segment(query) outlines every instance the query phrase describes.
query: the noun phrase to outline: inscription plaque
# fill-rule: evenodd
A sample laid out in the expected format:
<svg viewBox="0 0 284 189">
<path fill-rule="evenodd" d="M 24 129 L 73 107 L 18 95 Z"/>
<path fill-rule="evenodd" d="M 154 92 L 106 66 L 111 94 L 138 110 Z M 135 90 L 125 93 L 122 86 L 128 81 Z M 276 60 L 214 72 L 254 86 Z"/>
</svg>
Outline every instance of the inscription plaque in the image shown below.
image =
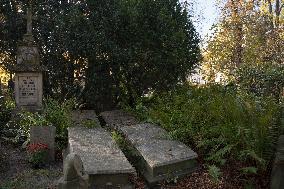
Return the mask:
<svg viewBox="0 0 284 189">
<path fill-rule="evenodd" d="M 36 104 L 36 103 L 38 100 L 38 84 L 37 86 L 38 77 L 26 76 L 21 76 L 23 77 L 19 77 L 19 99 L 21 104 L 23 105 Z"/>
<path fill-rule="evenodd" d="M 31 109 L 38 110 L 36 109 L 41 109 L 42 105 L 42 73 L 38 73 L 34 72 L 32 73 L 16 73 L 15 78 L 15 96 L 17 107 L 21 107 Z"/>
</svg>

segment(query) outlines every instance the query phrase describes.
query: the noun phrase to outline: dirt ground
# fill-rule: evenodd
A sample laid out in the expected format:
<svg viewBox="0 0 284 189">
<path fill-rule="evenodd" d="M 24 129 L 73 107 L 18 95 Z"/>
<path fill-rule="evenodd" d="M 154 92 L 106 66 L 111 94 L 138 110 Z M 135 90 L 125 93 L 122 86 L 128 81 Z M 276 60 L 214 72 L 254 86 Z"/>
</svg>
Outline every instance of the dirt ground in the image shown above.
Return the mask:
<svg viewBox="0 0 284 189">
<path fill-rule="evenodd" d="M 26 151 L 20 147 L 22 146 L 16 146 L 6 142 L 0 139 L 0 189 L 50 189 L 54 188 L 54 182 L 59 179 L 62 173 L 62 162 L 57 162 L 42 169 L 32 169 L 30 165 L 27 161 Z"/>
</svg>

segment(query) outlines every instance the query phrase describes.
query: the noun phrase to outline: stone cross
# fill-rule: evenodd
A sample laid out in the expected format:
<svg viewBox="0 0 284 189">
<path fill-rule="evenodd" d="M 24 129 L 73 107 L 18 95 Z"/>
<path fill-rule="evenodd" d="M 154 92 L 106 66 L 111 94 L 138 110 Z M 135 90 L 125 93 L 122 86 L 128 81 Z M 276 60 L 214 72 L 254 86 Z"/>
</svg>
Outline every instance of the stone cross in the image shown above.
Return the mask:
<svg viewBox="0 0 284 189">
<path fill-rule="evenodd" d="M 30 34 L 31 36 L 32 32 L 32 20 L 35 20 L 35 16 L 34 18 L 32 14 L 32 10 L 31 5 L 28 9 L 27 7 L 27 13 L 26 17 L 27 21 L 27 34 Z"/>
</svg>

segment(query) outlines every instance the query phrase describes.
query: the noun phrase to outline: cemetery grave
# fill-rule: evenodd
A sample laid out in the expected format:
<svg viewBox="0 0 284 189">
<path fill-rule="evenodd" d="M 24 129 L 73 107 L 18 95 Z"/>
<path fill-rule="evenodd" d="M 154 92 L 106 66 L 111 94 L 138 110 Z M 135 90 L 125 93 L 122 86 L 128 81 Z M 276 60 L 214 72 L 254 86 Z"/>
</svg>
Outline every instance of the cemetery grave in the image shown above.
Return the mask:
<svg viewBox="0 0 284 189">
<path fill-rule="evenodd" d="M 134 149 L 139 154 L 141 158 L 139 163 L 141 164 L 138 171 L 140 171 L 146 180 L 149 185 L 154 185 L 162 181 L 167 179 L 171 180 L 186 175 L 195 171 L 198 167 L 196 159 L 197 159 L 197 154 L 180 142 L 176 141 L 170 139 L 166 131 L 158 126 L 151 124 L 137 124 L 137 120 L 132 116 L 127 114 L 120 110 L 109 112 L 104 112 L 100 114 L 106 123 L 106 127 L 114 128 L 125 137 L 125 140 L 129 141 L 131 145 Z"/>
<path fill-rule="evenodd" d="M 68 128 L 68 153 L 73 153 L 77 154 L 81 158 L 87 174 L 89 175 L 91 188 L 104 188 L 107 184 L 111 187 L 116 188 L 128 189 L 132 188 L 131 183 L 129 183 L 129 177 L 136 172 L 135 171 L 122 152 L 115 143 L 110 134 L 104 129 L 100 125 L 94 111 L 89 111 L 89 115 L 90 116 L 86 115 L 86 111 L 78 111 L 72 114 L 73 119 L 80 120 L 81 124 L 75 125 L 74 127 Z M 87 128 L 81 125 L 83 122 L 89 120 L 93 120 L 96 124 L 94 128 Z"/>
<path fill-rule="evenodd" d="M 283 106 L 284 68 L 280 49 L 283 45 L 282 16 L 284 2 L 275 0 L 275 6 L 269 1 L 267 10 L 261 6 L 260 12 L 250 12 L 262 2 L 243 2 L 250 11 L 249 15 L 243 14 L 246 21 L 252 15 L 262 15 L 256 22 L 266 20 L 258 25 L 270 24 L 262 28 L 259 37 L 246 32 L 257 31 L 246 23 L 236 23 L 235 16 L 242 17 L 242 7 L 228 1 L 224 8 L 226 13 L 234 12 L 229 19 L 235 27 L 226 29 L 221 18 L 220 31 L 228 31 L 237 29 L 237 33 L 224 37 L 230 45 L 228 52 L 209 52 L 216 49 L 214 43 L 219 47 L 219 34 L 210 40 L 203 60 L 199 36 L 193 24 L 187 2 L 175 1 L 91 1 L 28 1 L 24 2 L 16 0 L 0 2 L 0 63 L 9 78 L 7 85 L 3 85 L 0 77 L 0 189 L 224 189 L 284 189 L 284 110 Z M 229 61 L 231 66 L 223 65 L 228 78 L 224 77 L 221 68 L 206 74 L 210 83 L 190 83 L 193 70 L 200 62 L 216 59 L 218 61 Z M 253 49 L 269 50 L 260 57 L 254 55 Z M 26 13 L 26 32 L 20 19 Z M 220 76 L 220 84 L 211 84 L 215 76 Z M 251 42 L 260 38 L 263 42 L 263 46 Z M 249 60 L 265 66 L 254 67 Z M 213 70 L 220 66 L 206 65 Z M 245 49 L 252 44 L 252 49 Z"/>
</svg>

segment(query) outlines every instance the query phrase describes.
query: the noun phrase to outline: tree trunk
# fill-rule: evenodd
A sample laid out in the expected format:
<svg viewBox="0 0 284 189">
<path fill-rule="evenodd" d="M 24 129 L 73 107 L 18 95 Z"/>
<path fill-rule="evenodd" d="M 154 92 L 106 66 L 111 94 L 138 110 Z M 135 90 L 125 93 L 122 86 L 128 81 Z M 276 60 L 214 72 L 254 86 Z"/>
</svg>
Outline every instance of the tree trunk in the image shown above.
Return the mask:
<svg viewBox="0 0 284 189">
<path fill-rule="evenodd" d="M 233 60 L 237 68 L 238 67 L 242 64 L 242 58 L 243 50 L 242 46 L 243 34 L 243 29 L 242 22 L 240 18 L 240 12 L 239 8 L 243 5 L 241 5 L 241 0 L 231 0 L 231 9 L 233 21 L 234 27 L 234 38 L 235 48 L 233 54 Z"/>
<path fill-rule="evenodd" d="M 279 19 L 281 11 L 280 2 L 280 0 L 276 0 L 275 5 L 275 28 L 278 28 L 279 26 Z"/>
</svg>

